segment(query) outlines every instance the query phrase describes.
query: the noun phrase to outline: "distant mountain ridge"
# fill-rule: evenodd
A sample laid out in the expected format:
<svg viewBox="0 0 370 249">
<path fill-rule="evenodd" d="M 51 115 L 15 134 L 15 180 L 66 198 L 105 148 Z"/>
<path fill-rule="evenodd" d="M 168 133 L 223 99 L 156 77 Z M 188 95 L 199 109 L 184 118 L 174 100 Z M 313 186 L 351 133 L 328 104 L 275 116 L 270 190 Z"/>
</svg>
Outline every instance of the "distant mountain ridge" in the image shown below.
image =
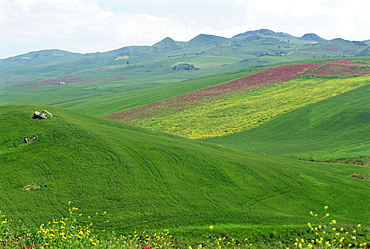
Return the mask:
<svg viewBox="0 0 370 249">
<path fill-rule="evenodd" d="M 148 50 L 152 48 L 167 47 L 161 52 L 168 52 L 184 48 L 185 47 L 190 47 L 193 45 L 201 45 L 205 46 L 214 45 L 219 45 L 224 43 L 231 42 L 237 38 L 253 36 L 267 37 L 294 38 L 302 41 L 331 42 L 345 41 L 350 42 L 356 43 L 361 46 L 367 46 L 370 40 L 362 41 L 350 41 L 340 38 L 336 38 L 331 40 L 327 40 L 321 37 L 314 33 L 309 33 L 305 34 L 301 37 L 296 37 L 284 32 L 276 32 L 266 29 L 258 29 L 260 30 L 249 31 L 242 33 L 236 35 L 231 38 L 227 38 L 219 36 L 208 34 L 200 34 L 193 38 L 187 42 L 182 42 L 176 41 L 169 37 L 167 37 L 151 46 L 133 46 L 123 47 L 119 49 L 111 51 L 103 52 L 104 53 L 111 52 L 124 49 L 129 53 L 137 53 L 138 51 L 134 49 L 133 52 L 130 48 L 134 47 Z M 22 60 L 33 59 L 35 58 L 27 57 L 27 55 L 43 51 L 55 51 L 54 55 L 58 56 L 64 56 L 64 53 L 71 53 L 67 51 L 56 49 L 50 50 L 42 50 L 38 51 L 30 52 L 24 54 L 13 56 L 0 60 Z M 80 53 L 72 53 L 74 54 L 82 54 Z M 60 55 L 59 52 L 63 52 Z"/>
<path fill-rule="evenodd" d="M 127 46 L 112 51 L 82 54 L 56 49 L 35 51 L 0 60 L 0 72 L 0 89 L 12 86 L 21 85 L 59 77 L 64 78 L 69 75 L 94 80 L 102 78 L 129 78 L 138 82 L 137 78 L 158 76 L 170 73 L 174 65 L 186 63 L 200 69 L 195 72 L 182 75 L 181 80 L 210 75 L 217 73 L 229 72 L 252 66 L 270 65 L 282 62 L 288 62 L 301 60 L 325 58 L 366 56 L 370 45 L 370 41 L 350 41 L 339 38 L 327 40 L 313 33 L 306 34 L 301 37 L 296 37 L 286 33 L 273 31 L 266 29 L 261 29 L 238 34 L 230 38 L 206 34 L 200 34 L 187 42 L 176 41 L 171 38 L 167 37 L 151 46 Z M 179 76 L 173 77 L 179 81 Z"/>
<path fill-rule="evenodd" d="M 247 32 L 236 35 L 232 38 L 234 38 L 242 36 L 258 35 L 263 36 L 271 36 L 288 37 L 292 37 L 292 36 L 286 33 L 280 32 L 276 32 L 266 29 L 259 29 L 261 30 L 247 31 Z"/>
</svg>

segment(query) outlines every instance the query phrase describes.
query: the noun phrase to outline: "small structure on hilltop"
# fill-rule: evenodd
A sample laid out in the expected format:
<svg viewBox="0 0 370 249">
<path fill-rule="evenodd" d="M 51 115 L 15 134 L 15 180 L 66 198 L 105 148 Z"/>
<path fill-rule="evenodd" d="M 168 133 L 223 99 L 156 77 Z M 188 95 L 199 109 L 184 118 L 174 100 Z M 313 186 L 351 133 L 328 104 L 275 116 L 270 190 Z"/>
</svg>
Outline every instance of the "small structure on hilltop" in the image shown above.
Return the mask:
<svg viewBox="0 0 370 249">
<path fill-rule="evenodd" d="M 43 110 L 42 112 L 35 111 L 33 115 L 33 119 L 46 119 L 47 117 L 47 115 L 51 117 L 53 117 L 53 115 L 49 112 L 47 110 Z"/>
<path fill-rule="evenodd" d="M 58 85 L 66 85 L 66 82 L 61 81 L 56 84 Z"/>
</svg>

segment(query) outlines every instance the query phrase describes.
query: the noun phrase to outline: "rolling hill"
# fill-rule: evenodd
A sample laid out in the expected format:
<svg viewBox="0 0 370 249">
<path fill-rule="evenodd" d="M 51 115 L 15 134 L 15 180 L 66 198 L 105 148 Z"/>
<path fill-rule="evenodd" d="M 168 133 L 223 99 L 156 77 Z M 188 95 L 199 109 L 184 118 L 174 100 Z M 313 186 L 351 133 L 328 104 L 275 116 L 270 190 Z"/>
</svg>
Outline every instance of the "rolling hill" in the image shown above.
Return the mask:
<svg viewBox="0 0 370 249">
<path fill-rule="evenodd" d="M 61 217 L 68 217 L 69 202 L 79 210 L 82 222 L 88 224 L 92 215 L 98 228 L 118 232 L 130 232 L 134 229 L 145 230 L 173 229 L 181 232 L 209 230 L 209 226 L 240 231 L 268 228 L 277 231 L 282 227 L 286 230 L 303 226 L 312 221 L 309 213 L 322 211 L 324 206 L 330 206 L 330 215 L 342 223 L 370 227 L 369 206 L 366 197 L 370 190 L 369 156 L 370 62 L 369 55 L 369 41 L 326 40 L 310 32 L 298 38 L 285 33 L 262 29 L 239 34 L 231 38 L 202 34 L 186 42 L 175 41 L 168 37 L 151 46 L 130 46 L 103 53 L 81 54 L 58 50 L 42 50 L 0 60 L 0 210 L 7 218 L 20 221 L 27 226 L 34 227 Z M 33 112 L 47 110 L 53 114 L 46 119 L 32 119 Z"/>
<path fill-rule="evenodd" d="M 306 34 L 301 37 L 295 37 L 285 33 L 262 29 L 254 31 L 250 31 L 227 38 L 206 34 L 201 34 L 186 42 L 178 42 L 168 37 L 151 46 L 134 46 L 124 47 L 111 51 L 100 53 L 79 54 L 56 49 L 36 51 L 0 60 L 0 89 L 48 80 L 57 80 L 61 78 L 84 78 L 97 81 L 108 78 L 129 78 L 125 82 L 136 87 L 142 87 L 149 83 L 163 84 L 176 82 L 187 79 L 220 73 L 230 72 L 247 67 L 273 64 L 301 60 L 340 57 L 366 56 L 368 49 L 367 42 L 349 41 L 341 39 L 326 40 L 314 34 Z M 172 72 L 172 67 L 180 63 L 186 63 L 200 69 L 198 71 Z M 123 83 L 119 80 L 116 84 Z"/>
<path fill-rule="evenodd" d="M 104 116 L 106 118 L 160 131 L 190 138 L 201 138 L 205 141 L 238 149 L 263 151 L 264 153 L 307 160 L 357 163 L 368 165 L 370 151 L 368 132 L 369 126 L 368 99 L 369 65 L 367 61 L 360 59 L 358 60 L 341 60 L 281 66 L 271 68 L 231 81 L 145 105 L 139 106 Z"/>
<path fill-rule="evenodd" d="M 369 65 L 366 61 L 346 60 L 329 61 L 278 66 L 231 81 L 180 95 L 167 99 L 129 109 L 104 116 L 105 118 L 165 132 L 194 139 L 211 137 L 222 136 L 251 129 L 267 122 L 282 114 L 344 93 L 368 84 L 369 80 Z"/>
<path fill-rule="evenodd" d="M 325 205 L 331 206 L 331 213 L 343 222 L 369 224 L 368 207 L 365 196 L 370 190 L 370 182 L 351 177 L 353 173 L 370 174 L 370 169 L 362 166 L 318 163 L 293 160 L 247 151 L 237 150 L 148 130 L 56 107 L 35 105 L 0 106 L 0 159 L 1 163 L 0 210 L 10 218 L 19 219 L 29 225 L 43 223 L 58 217 L 67 217 L 67 204 L 70 200 L 85 215 L 107 211 L 107 216 L 98 218 L 100 227 L 120 231 L 136 228 L 142 229 L 196 226 L 208 226 L 212 224 L 246 225 L 250 224 L 271 225 L 297 224 L 307 221 L 309 210 L 320 210 Z M 33 112 L 46 109 L 55 116 L 45 119 L 32 119 Z M 29 137 L 29 143 L 24 143 L 24 137 Z M 110 222 L 104 223 L 107 218 Z"/>
<path fill-rule="evenodd" d="M 370 147 L 369 143 L 370 139 L 368 131 L 370 127 L 369 117 L 370 103 L 368 98 L 370 89 L 370 85 L 366 85 L 339 95 L 295 110 L 282 115 L 263 125 L 247 131 L 236 133 L 223 137 L 206 139 L 206 141 L 240 149 L 249 149 L 254 148 L 270 154 L 299 158 L 321 160 L 325 161 L 332 160 L 344 161 L 350 158 L 367 158 L 370 154 Z"/>
</svg>

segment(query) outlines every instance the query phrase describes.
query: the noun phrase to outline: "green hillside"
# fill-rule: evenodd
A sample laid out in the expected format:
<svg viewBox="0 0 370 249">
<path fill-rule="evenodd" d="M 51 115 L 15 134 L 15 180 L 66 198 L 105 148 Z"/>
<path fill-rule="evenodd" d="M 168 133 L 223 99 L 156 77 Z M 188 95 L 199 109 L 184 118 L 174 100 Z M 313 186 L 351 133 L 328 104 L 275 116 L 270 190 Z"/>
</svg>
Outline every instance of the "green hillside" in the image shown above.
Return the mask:
<svg viewBox="0 0 370 249">
<path fill-rule="evenodd" d="M 220 144 L 240 149 L 247 149 L 254 148 L 265 152 L 269 154 L 309 159 L 324 160 L 336 159 L 359 158 L 368 157 L 370 154 L 369 134 L 370 124 L 370 102 L 368 97 L 370 92 L 370 85 L 366 85 L 361 87 L 334 97 L 300 108 L 280 116 L 263 125 L 250 130 L 217 138 L 210 138 L 205 141 Z"/>
<path fill-rule="evenodd" d="M 336 96 L 368 84 L 370 77 L 369 65 L 366 61 L 358 60 L 337 60 L 312 63 L 298 63 L 291 65 L 278 66 L 239 78 L 231 81 L 183 94 L 170 98 L 103 116 L 105 118 L 194 139 L 222 136 L 251 129 L 264 124 L 282 114 L 313 103 Z"/>
<path fill-rule="evenodd" d="M 0 93 L 1 101 L 1 105 L 34 104 L 43 104 L 56 106 L 75 110 L 96 116 L 101 116 L 126 109 L 173 97 L 181 94 L 186 93 L 233 80 L 252 74 L 271 67 L 272 66 L 260 67 L 245 68 L 241 70 L 228 73 L 219 74 L 168 84 L 154 86 L 155 77 L 150 84 L 143 83 L 146 87 L 141 85 L 131 86 L 123 80 L 112 82 L 99 83 L 93 82 L 80 84 L 56 85 L 50 85 L 1 89 Z"/>
<path fill-rule="evenodd" d="M 10 218 L 19 219 L 29 225 L 43 223 L 59 217 L 67 217 L 67 204 L 69 200 L 85 215 L 107 211 L 107 215 L 101 218 L 100 226 L 117 231 L 139 229 L 219 225 L 249 225 L 253 224 L 266 225 L 301 224 L 309 219 L 309 211 L 321 210 L 324 205 L 331 206 L 331 213 L 343 222 L 369 224 L 367 199 L 363 198 L 370 190 L 370 182 L 351 177 L 353 173 L 370 174 L 370 169 L 363 166 L 316 163 L 292 160 L 245 151 L 236 150 L 147 130 L 51 106 L 29 105 L 0 107 L 0 210 Z M 45 119 L 31 119 L 33 112 L 46 109 L 55 116 Z M 29 137 L 29 143 L 24 143 L 24 137 Z"/>
<path fill-rule="evenodd" d="M 211 247 L 222 242 L 228 248 L 248 236 L 270 248 L 276 245 L 285 248 L 293 246 L 294 242 L 312 242 L 306 223 L 330 224 L 318 229 L 325 240 L 342 243 L 330 225 L 337 224 L 341 232 L 350 231 L 345 246 L 355 241 L 355 246 L 364 247 L 369 238 L 370 212 L 367 197 L 370 190 L 370 83 L 370 59 L 369 55 L 370 41 L 326 40 L 312 33 L 297 37 L 285 33 L 263 29 L 239 34 L 231 38 L 202 34 L 186 42 L 175 41 L 168 37 L 151 46 L 132 46 L 101 53 L 80 54 L 56 49 L 37 51 L 0 60 L 0 247 L 5 247 L 18 240 L 41 241 L 38 232 L 21 237 L 29 231 L 17 226 L 18 220 L 27 227 L 38 228 L 47 222 L 56 227 L 58 221 L 66 220 L 72 207 L 82 225 L 88 228 L 91 220 L 97 228 L 86 241 L 89 246 L 99 241 L 94 233 L 109 237 L 107 231 L 130 233 L 146 243 L 145 231 L 154 232 L 165 229 L 174 230 L 174 237 L 167 237 L 182 248 Z M 47 119 L 32 119 L 34 111 L 50 111 Z M 13 235 L 6 230 L 9 224 L 16 224 Z M 323 223 L 321 217 L 313 217 L 315 212 L 327 218 Z"/>
<path fill-rule="evenodd" d="M 71 77 L 84 78 L 88 80 L 96 80 L 110 78 L 128 78 L 124 83 L 135 87 L 162 84 L 166 84 L 188 79 L 221 73 L 230 72 L 247 67 L 276 64 L 277 63 L 311 59 L 366 56 L 369 47 L 366 42 L 357 42 L 340 39 L 326 40 L 314 34 L 307 34 L 301 37 L 297 37 L 284 33 L 261 29 L 236 35 L 230 39 L 213 35 L 201 34 L 186 42 L 178 42 L 168 37 L 151 46 L 129 46 L 106 52 L 82 54 L 54 49 L 48 50 L 34 51 L 0 60 L 0 89 L 53 79 L 57 80 Z M 186 63 L 200 70 L 172 70 L 173 66 L 180 63 Z"/>
</svg>

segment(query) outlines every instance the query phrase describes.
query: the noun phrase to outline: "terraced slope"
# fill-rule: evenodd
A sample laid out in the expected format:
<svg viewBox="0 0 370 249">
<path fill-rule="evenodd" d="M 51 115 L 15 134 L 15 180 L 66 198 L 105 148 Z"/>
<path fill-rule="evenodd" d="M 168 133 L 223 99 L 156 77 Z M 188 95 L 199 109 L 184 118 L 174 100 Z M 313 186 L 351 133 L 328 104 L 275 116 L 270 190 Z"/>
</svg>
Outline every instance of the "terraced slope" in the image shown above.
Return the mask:
<svg viewBox="0 0 370 249">
<path fill-rule="evenodd" d="M 212 224 L 301 224 L 309 219 L 308 211 L 322 210 L 323 205 L 330 205 L 332 214 L 343 222 L 369 224 L 367 199 L 363 198 L 370 190 L 370 182 L 350 177 L 353 172 L 369 174 L 370 169 L 359 166 L 346 166 L 298 161 L 236 150 L 156 132 L 50 106 L 24 105 L 0 107 L 0 209 L 10 218 L 19 219 L 29 224 L 40 224 L 55 218 L 68 216 L 67 204 L 70 200 L 84 215 L 80 218 L 90 222 L 86 216 L 107 211 L 96 223 L 107 229 L 121 230 L 182 227 L 187 226 L 208 226 Z M 55 117 L 42 120 L 32 119 L 32 112 L 44 109 L 52 113 Z M 24 143 L 24 137 L 29 137 L 29 143 Z"/>
<path fill-rule="evenodd" d="M 370 77 L 367 63 L 359 64 L 349 60 L 281 66 L 273 68 L 226 83 L 185 94 L 165 100 L 115 113 L 104 117 L 106 118 L 190 138 L 203 138 L 221 136 L 250 129 L 260 125 L 284 113 L 343 93 L 364 85 L 368 84 Z M 332 75 L 356 75 L 356 77 L 316 77 L 324 75 L 328 76 L 333 71 Z M 299 77 L 305 75 L 307 77 Z"/>
</svg>

